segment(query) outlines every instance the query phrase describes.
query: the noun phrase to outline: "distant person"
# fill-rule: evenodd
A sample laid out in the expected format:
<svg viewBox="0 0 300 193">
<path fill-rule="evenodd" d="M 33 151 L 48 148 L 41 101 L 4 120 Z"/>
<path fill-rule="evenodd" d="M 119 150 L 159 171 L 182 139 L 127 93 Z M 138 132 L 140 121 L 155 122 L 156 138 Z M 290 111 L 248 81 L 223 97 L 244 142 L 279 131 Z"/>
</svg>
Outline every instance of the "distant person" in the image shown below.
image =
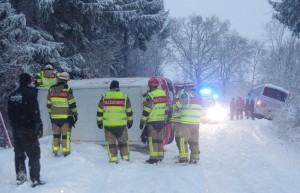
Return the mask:
<svg viewBox="0 0 300 193">
<path fill-rule="evenodd" d="M 49 87 L 53 85 L 57 84 L 58 80 L 59 73 L 55 70 L 51 64 L 48 64 L 44 66 L 40 72 L 36 74 L 35 80 L 35 84 L 36 86 L 45 87 Z"/>
<path fill-rule="evenodd" d="M 246 99 L 246 102 L 244 106 L 244 110 L 246 118 L 249 119 L 250 113 L 250 104 L 249 99 Z"/>
<path fill-rule="evenodd" d="M 243 119 L 244 104 L 244 99 L 243 101 L 242 97 L 238 97 L 238 99 L 236 101 L 236 112 L 237 120 L 242 119 Z"/>
<path fill-rule="evenodd" d="M 108 154 L 109 158 L 109 162 L 114 163 L 118 163 L 118 148 L 120 151 L 121 159 L 125 161 L 130 161 L 130 153 L 128 141 L 128 129 L 132 128 L 133 122 L 133 114 L 132 110 L 131 103 L 127 94 L 121 91 L 119 87 L 119 81 L 113 80 L 110 85 L 110 89 L 107 93 L 103 94 L 100 101 L 98 105 L 97 116 L 97 122 L 99 130 L 105 128 L 105 138 L 107 146 Z"/>
<path fill-rule="evenodd" d="M 41 152 L 39 143 L 38 138 L 42 137 L 43 133 L 43 125 L 40 117 L 40 113 L 39 106 L 37 98 L 37 90 L 34 88 L 29 86 L 31 83 L 31 77 L 28 73 L 23 73 L 19 75 L 19 80 L 20 86 L 16 90 L 9 95 L 8 104 L 8 114 L 13 133 L 14 142 L 15 162 L 15 167 L 17 184 L 20 185 L 27 182 L 26 166 L 25 165 L 26 155 L 29 159 L 29 163 L 28 161 L 29 169 L 30 179 L 32 183 L 31 186 L 34 187 L 39 185 L 43 185 L 46 183 L 40 180 L 40 160 Z"/>
<path fill-rule="evenodd" d="M 75 101 L 72 87 L 67 84 L 70 77 L 69 73 L 64 72 L 59 75 L 57 84 L 50 87 L 47 98 L 47 106 L 51 121 L 52 125 L 53 135 L 52 150 L 55 156 L 58 156 L 60 149 L 60 143 L 62 147 L 62 154 L 65 156 L 69 155 L 71 151 L 71 128 L 76 124 L 78 117 L 76 101 Z"/>
<path fill-rule="evenodd" d="M 255 121 L 254 110 L 255 102 L 253 98 L 252 100 L 251 98 L 249 107 L 250 111 L 250 115 L 253 121 L 254 119 Z"/>
<path fill-rule="evenodd" d="M 234 118 L 234 116 L 236 112 L 236 105 L 235 98 L 232 98 L 231 102 L 230 103 L 230 120 L 233 120 Z"/>
</svg>

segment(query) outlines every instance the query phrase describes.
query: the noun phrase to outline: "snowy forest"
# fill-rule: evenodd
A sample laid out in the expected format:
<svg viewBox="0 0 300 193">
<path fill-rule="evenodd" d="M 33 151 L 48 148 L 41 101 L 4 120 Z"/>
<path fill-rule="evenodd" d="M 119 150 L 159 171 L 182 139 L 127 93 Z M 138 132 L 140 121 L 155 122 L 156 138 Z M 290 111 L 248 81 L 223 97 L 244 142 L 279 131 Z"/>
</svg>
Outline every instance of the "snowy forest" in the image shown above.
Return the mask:
<svg viewBox="0 0 300 193">
<path fill-rule="evenodd" d="M 193 15 L 183 18 L 171 18 L 164 6 L 164 0 L 17 0 L 0 0 L 0 87 L 1 91 L 0 100 L 0 109 L 5 116 L 6 112 L 7 95 L 18 86 L 18 75 L 22 72 L 27 72 L 33 75 L 39 71 L 44 64 L 51 64 L 59 71 L 68 71 L 73 79 L 102 78 L 106 77 L 163 76 L 175 81 L 174 77 L 180 80 L 193 80 L 199 85 L 213 85 L 221 94 L 223 101 L 228 104 L 231 98 L 238 95 L 245 96 L 252 87 L 264 83 L 271 83 L 290 90 L 289 102 L 274 122 L 280 129 L 279 132 L 284 133 L 288 129 L 294 132 L 299 132 L 300 122 L 300 0 L 283 0 L 279 2 L 268 1 L 274 10 L 274 15 L 266 25 L 264 41 L 249 39 L 242 36 L 232 29 L 230 21 L 223 20 L 216 15 L 205 17 L 198 15 Z M 168 77 L 168 72 L 173 72 L 174 76 Z"/>
</svg>

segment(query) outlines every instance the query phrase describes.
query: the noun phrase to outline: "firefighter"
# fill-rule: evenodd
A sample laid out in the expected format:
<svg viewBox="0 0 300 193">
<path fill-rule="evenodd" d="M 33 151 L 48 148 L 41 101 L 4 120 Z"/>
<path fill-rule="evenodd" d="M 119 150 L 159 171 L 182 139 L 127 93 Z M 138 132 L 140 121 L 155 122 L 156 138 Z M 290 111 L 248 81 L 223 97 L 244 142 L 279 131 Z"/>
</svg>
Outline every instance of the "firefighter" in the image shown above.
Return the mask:
<svg viewBox="0 0 300 193">
<path fill-rule="evenodd" d="M 196 87 L 194 83 L 190 82 L 184 84 L 184 90 L 180 96 L 179 100 L 176 103 L 176 110 L 180 112 L 180 123 L 176 129 L 175 138 L 177 146 L 179 150 L 178 163 L 184 163 L 197 164 L 200 158 L 199 143 L 198 144 L 199 136 L 199 126 L 200 122 L 201 104 L 201 100 L 200 96 L 196 91 Z M 187 143 L 189 145 L 190 151 L 190 160 L 189 160 Z"/>
<path fill-rule="evenodd" d="M 36 86 L 45 87 L 49 87 L 53 85 L 57 84 L 59 73 L 55 70 L 54 69 L 52 65 L 48 64 L 44 66 L 40 72 L 36 74 L 35 80 L 35 84 Z"/>
<path fill-rule="evenodd" d="M 17 184 L 20 185 L 26 182 L 27 178 L 25 162 L 26 156 L 29 158 L 29 163 L 28 161 L 31 182 L 32 182 L 31 186 L 34 187 L 39 185 L 43 185 L 46 183 L 40 180 L 40 155 L 41 153 L 38 138 L 42 137 L 43 133 L 43 125 L 41 120 L 40 115 L 39 105 L 37 99 L 37 90 L 34 88 L 29 86 L 31 83 L 31 77 L 28 73 L 23 73 L 19 76 L 19 80 L 20 86 L 9 96 L 8 105 L 8 114 L 9 118 L 12 128 L 14 141 L 15 163 L 15 168 L 16 174 Z"/>
<path fill-rule="evenodd" d="M 125 161 L 130 161 L 130 151 L 128 141 L 128 129 L 132 128 L 133 122 L 133 114 L 131 104 L 127 94 L 120 91 L 119 86 L 119 81 L 113 80 L 110 85 L 110 89 L 107 93 L 103 94 L 98 106 L 97 113 L 97 122 L 99 130 L 105 128 L 105 137 L 108 153 L 109 158 L 109 162 L 114 163 L 118 163 L 118 153 L 116 141 L 118 142 L 118 147 L 120 150 L 121 159 Z"/>
<path fill-rule="evenodd" d="M 60 143 L 62 147 L 62 154 L 65 156 L 69 155 L 71 151 L 71 146 L 70 142 L 71 132 L 72 127 L 76 124 L 78 117 L 77 108 L 73 93 L 72 87 L 68 86 L 67 82 L 70 78 L 69 73 L 64 72 L 59 75 L 57 84 L 50 87 L 47 98 L 47 106 L 51 121 L 53 133 L 52 150 L 55 156 L 57 156 L 60 150 Z"/>
<path fill-rule="evenodd" d="M 163 140 L 164 134 L 164 128 L 166 119 L 167 105 L 167 99 L 166 94 L 163 90 L 158 88 L 159 84 L 159 80 L 153 76 L 148 82 L 148 87 L 149 85 L 150 90 L 147 94 L 143 103 L 143 108 L 142 117 L 140 123 L 140 129 L 143 130 L 144 128 L 147 129 L 148 135 L 148 145 L 150 156 L 150 158 L 145 162 L 151 164 L 157 163 L 164 158 Z"/>
</svg>

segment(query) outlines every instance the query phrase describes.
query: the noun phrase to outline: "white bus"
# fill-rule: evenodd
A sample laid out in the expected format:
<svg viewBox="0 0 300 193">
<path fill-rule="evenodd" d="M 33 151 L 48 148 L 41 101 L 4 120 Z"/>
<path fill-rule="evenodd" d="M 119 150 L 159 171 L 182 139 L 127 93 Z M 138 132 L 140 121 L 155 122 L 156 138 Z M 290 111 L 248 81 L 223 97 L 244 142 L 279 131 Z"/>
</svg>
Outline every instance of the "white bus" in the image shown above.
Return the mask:
<svg viewBox="0 0 300 193">
<path fill-rule="evenodd" d="M 286 89 L 270 84 L 266 84 L 258 86 L 252 89 L 249 93 L 250 100 L 253 99 L 254 101 L 254 116 L 259 119 L 266 118 L 264 119 L 272 120 L 274 117 L 276 113 L 285 103 L 289 95 L 289 93 Z"/>
</svg>

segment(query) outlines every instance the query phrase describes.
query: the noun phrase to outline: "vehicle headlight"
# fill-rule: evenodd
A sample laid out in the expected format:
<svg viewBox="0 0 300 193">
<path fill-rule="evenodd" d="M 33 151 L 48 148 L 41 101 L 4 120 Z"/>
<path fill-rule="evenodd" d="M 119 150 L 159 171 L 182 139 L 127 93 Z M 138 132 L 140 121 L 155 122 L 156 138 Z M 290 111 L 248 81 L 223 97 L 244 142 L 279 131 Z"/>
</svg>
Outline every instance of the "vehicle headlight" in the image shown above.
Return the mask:
<svg viewBox="0 0 300 193">
<path fill-rule="evenodd" d="M 225 109 L 221 106 L 219 105 L 217 105 L 213 107 L 207 109 L 207 118 L 212 121 L 220 121 L 225 120 L 227 114 Z"/>
</svg>

